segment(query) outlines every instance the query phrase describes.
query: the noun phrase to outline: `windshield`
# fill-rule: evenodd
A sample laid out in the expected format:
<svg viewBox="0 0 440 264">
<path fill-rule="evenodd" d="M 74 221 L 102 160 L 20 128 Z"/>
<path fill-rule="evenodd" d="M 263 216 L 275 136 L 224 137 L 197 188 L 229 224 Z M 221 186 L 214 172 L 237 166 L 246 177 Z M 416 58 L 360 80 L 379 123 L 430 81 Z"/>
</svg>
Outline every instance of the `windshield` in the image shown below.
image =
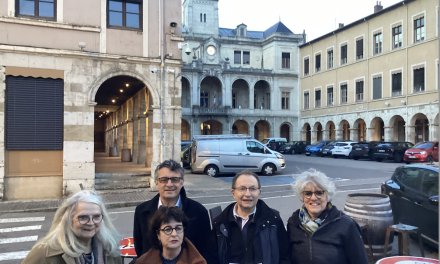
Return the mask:
<svg viewBox="0 0 440 264">
<path fill-rule="evenodd" d="M 430 142 L 421 142 L 423 143 L 419 143 L 412 148 L 417 149 L 428 149 L 432 148 L 432 147 L 434 143 Z"/>
<path fill-rule="evenodd" d="M 385 143 L 384 144 L 380 144 L 376 147 L 392 147 L 392 143 Z"/>
<path fill-rule="evenodd" d="M 263 139 L 261 142 L 261 143 L 265 144 L 270 140 L 268 139 Z"/>
<path fill-rule="evenodd" d="M 312 145 L 312 146 L 316 146 L 322 144 L 322 141 L 316 141 L 318 142 L 314 142 Z"/>
</svg>

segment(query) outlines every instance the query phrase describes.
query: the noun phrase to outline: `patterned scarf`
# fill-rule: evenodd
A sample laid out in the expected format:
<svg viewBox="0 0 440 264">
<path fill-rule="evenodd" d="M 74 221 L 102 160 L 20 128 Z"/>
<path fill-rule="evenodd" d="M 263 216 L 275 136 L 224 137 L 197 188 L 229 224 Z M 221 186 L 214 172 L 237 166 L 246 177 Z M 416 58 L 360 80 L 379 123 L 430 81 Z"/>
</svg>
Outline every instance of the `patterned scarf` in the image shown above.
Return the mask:
<svg viewBox="0 0 440 264">
<path fill-rule="evenodd" d="M 105 264 L 105 257 L 104 255 L 102 242 L 98 239 L 92 239 L 92 263 L 97 264 Z M 86 264 L 86 261 L 84 256 L 82 255 L 78 257 L 73 258 L 75 259 L 75 264 Z"/>
<path fill-rule="evenodd" d="M 330 202 L 329 202 L 323 212 L 321 213 L 319 217 L 314 220 L 312 220 L 312 219 L 308 213 L 307 210 L 304 205 L 300 208 L 299 217 L 301 223 L 310 236 L 312 236 L 316 230 L 320 227 L 325 220 L 333 206 Z"/>
</svg>

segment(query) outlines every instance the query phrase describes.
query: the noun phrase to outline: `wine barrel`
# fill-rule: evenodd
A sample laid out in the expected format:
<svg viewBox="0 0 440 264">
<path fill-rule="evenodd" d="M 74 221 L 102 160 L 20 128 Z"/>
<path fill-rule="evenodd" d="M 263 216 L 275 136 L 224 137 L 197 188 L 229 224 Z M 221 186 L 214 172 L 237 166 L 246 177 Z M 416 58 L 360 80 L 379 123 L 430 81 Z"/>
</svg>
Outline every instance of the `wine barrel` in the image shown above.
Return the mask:
<svg viewBox="0 0 440 264">
<path fill-rule="evenodd" d="M 112 157 L 116 157 L 118 156 L 118 152 L 117 147 L 109 147 L 109 156 Z"/>
<path fill-rule="evenodd" d="M 360 224 L 368 224 L 368 232 L 367 237 L 372 246 L 373 256 L 374 262 L 382 258 L 383 258 L 386 233 L 388 227 L 394 224 L 393 219 L 392 211 L 388 195 L 367 193 L 358 193 L 354 194 L 349 194 L 347 197 L 344 209 L 344 213 Z M 393 236 L 393 231 L 390 236 L 389 245 L 387 251 L 387 256 L 391 255 Z M 364 241 L 366 249 L 368 248 L 367 241 Z"/>
</svg>

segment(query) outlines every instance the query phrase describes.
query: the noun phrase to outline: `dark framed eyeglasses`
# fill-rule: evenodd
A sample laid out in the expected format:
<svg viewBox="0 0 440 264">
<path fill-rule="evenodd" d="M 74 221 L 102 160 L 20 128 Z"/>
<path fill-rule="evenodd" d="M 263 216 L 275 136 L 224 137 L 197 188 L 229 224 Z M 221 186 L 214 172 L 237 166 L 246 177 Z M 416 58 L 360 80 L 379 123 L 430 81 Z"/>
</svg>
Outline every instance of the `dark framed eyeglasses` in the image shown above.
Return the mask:
<svg viewBox="0 0 440 264">
<path fill-rule="evenodd" d="M 101 223 L 101 222 L 103 218 L 102 214 L 97 214 L 95 215 L 80 215 L 77 217 L 80 224 L 84 225 L 90 222 L 90 218 L 94 224 L 96 224 Z"/>
<path fill-rule="evenodd" d="M 165 233 L 167 235 L 171 235 L 174 229 L 178 235 L 179 234 L 183 232 L 184 230 L 184 229 L 183 225 L 179 225 L 174 228 L 173 228 L 169 226 L 166 227 L 162 229 L 159 229 L 159 231 L 161 231 Z"/>
<path fill-rule="evenodd" d="M 182 178 L 180 177 L 159 177 L 161 178 L 157 178 L 157 181 L 164 184 L 168 183 L 168 182 L 170 179 L 172 183 L 178 183 L 180 182 Z"/>
<path fill-rule="evenodd" d="M 241 186 L 239 187 L 234 188 L 232 189 L 239 191 L 237 192 L 243 193 L 247 191 L 245 190 L 249 190 L 249 192 L 254 193 L 258 191 L 259 189 L 258 187 L 252 186 L 248 188 L 248 187 Z"/>
<path fill-rule="evenodd" d="M 308 191 L 303 191 L 303 196 L 306 198 L 311 198 L 313 194 L 318 198 L 322 198 L 325 193 L 325 191 L 314 191 L 316 192 Z"/>
</svg>

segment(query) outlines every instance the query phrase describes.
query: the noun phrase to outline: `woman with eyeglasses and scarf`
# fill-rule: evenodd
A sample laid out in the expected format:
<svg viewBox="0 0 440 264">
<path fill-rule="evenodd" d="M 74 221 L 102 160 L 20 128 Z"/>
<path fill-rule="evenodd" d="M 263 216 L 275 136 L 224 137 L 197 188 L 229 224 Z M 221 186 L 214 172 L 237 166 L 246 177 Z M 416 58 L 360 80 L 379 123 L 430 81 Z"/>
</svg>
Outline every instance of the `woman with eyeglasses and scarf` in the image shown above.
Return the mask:
<svg viewBox="0 0 440 264">
<path fill-rule="evenodd" d="M 294 186 L 298 199 L 304 204 L 301 208 L 294 212 L 288 221 L 287 229 L 290 239 L 290 245 L 294 264 L 307 264 L 311 263 L 318 264 L 368 264 L 366 253 L 359 225 L 353 220 L 337 209 L 330 201 L 335 193 L 335 186 L 325 174 L 314 169 L 311 169 L 297 176 Z"/>
<path fill-rule="evenodd" d="M 66 199 L 55 214 L 49 233 L 35 245 L 22 263 L 24 264 L 119 264 L 122 262 L 120 257 L 119 242 L 120 236 L 111 222 L 104 204 L 99 196 L 91 191 L 81 191 Z"/>
<path fill-rule="evenodd" d="M 152 247 L 150 250 L 137 259 L 136 264 L 206 264 L 205 260 L 191 242 L 186 237 L 185 239 L 184 231 L 188 224 L 188 219 L 183 211 L 176 207 L 171 207 L 161 206 L 153 215 L 150 221 L 149 228 L 149 237 Z"/>
</svg>

